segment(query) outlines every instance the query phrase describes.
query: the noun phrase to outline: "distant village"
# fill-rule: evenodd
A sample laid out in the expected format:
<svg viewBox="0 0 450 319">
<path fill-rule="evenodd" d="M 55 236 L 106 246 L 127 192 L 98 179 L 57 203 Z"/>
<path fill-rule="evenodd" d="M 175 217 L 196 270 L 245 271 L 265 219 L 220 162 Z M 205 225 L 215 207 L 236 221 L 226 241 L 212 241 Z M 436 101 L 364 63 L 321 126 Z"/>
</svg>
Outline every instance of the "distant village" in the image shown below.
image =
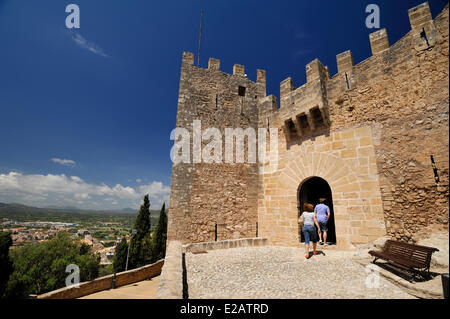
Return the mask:
<svg viewBox="0 0 450 319">
<path fill-rule="evenodd" d="M 110 234 L 111 240 L 105 241 L 92 236 L 92 231 L 86 228 L 78 228 L 81 226 L 75 223 L 53 222 L 44 222 L 40 221 L 26 222 L 22 222 L 11 220 L 5 220 L 1 222 L 3 232 L 10 232 L 13 242 L 12 250 L 28 242 L 42 242 L 50 239 L 57 235 L 58 232 L 63 231 L 71 233 L 73 238 L 77 237 L 82 238 L 81 242 L 91 247 L 92 251 L 95 255 L 97 253 L 101 256 L 100 265 L 103 266 L 111 265 L 117 243 L 121 241 L 121 237 L 114 238 L 114 234 Z M 124 236 L 128 242 L 130 240 L 129 235 Z"/>
</svg>

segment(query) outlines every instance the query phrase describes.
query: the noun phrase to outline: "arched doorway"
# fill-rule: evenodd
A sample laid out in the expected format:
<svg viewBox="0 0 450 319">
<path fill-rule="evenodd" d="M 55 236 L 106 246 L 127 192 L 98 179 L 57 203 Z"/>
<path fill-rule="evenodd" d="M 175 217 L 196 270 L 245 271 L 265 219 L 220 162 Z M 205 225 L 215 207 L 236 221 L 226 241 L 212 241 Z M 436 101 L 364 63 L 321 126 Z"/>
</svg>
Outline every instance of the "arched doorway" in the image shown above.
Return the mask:
<svg viewBox="0 0 450 319">
<path fill-rule="evenodd" d="M 336 243 L 336 239 L 335 226 L 333 205 L 332 194 L 331 189 L 328 183 L 323 179 L 319 177 L 311 177 L 302 183 L 299 187 L 298 191 L 299 217 L 303 210 L 303 204 L 306 202 L 313 204 L 315 207 L 319 202 L 319 198 L 325 198 L 328 200 L 324 203 L 329 206 L 331 214 L 328 223 L 327 242 L 334 244 Z M 301 242 L 305 242 L 304 241 L 302 232 L 299 226 Z"/>
</svg>

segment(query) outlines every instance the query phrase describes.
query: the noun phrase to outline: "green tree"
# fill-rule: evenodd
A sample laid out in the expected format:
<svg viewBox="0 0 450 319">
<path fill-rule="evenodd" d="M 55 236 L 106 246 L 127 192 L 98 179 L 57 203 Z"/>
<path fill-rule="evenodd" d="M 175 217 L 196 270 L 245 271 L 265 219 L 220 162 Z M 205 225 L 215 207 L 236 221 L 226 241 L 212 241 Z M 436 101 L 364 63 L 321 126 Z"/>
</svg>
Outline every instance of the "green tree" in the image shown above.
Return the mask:
<svg viewBox="0 0 450 319">
<path fill-rule="evenodd" d="M 105 267 L 100 269 L 99 272 L 99 277 L 101 277 L 109 275 L 113 273 L 114 271 L 114 266 L 111 264 Z"/>
<path fill-rule="evenodd" d="M 114 269 L 115 272 L 120 272 L 125 270 L 127 254 L 128 246 L 127 242 L 125 237 L 123 237 L 120 243 L 117 244 L 113 261 Z"/>
<path fill-rule="evenodd" d="M 7 232 L 0 232 L 0 270 L 1 268 L 0 275 L 0 298 L 2 298 L 6 289 L 9 278 L 13 270 L 13 265 L 11 260 L 9 256 L 9 249 L 12 243 L 11 233 Z"/>
<path fill-rule="evenodd" d="M 143 266 L 151 260 L 151 253 L 150 230 L 151 226 L 150 217 L 150 204 L 148 194 L 144 196 L 144 201 L 140 208 L 138 215 L 135 222 L 134 229 L 136 229 L 136 234 L 132 235 L 130 246 L 130 251 L 128 265 L 128 269 L 131 269 Z"/>
<path fill-rule="evenodd" d="M 80 271 L 80 282 L 91 280 L 98 277 L 100 256 L 92 254 L 91 250 L 81 244 L 78 239 L 72 239 L 68 233 L 64 232 L 60 232 L 54 239 L 40 243 L 27 243 L 23 247 L 15 249 L 10 253 L 14 264 L 14 270 L 10 278 L 6 292 L 6 296 L 10 298 L 24 298 L 31 294 L 40 294 L 64 287 L 66 278 L 70 274 L 66 272 L 66 267 L 70 264 L 74 264 L 78 266 Z"/>
<path fill-rule="evenodd" d="M 165 202 L 161 209 L 159 218 L 158 223 L 154 231 L 152 238 L 153 242 L 152 243 L 153 247 L 152 256 L 152 261 L 150 262 L 155 262 L 160 259 L 163 259 L 165 255 L 167 235 L 167 215 L 165 211 Z"/>
<path fill-rule="evenodd" d="M 144 202 L 141 206 L 137 217 L 135 223 L 134 228 L 137 232 L 133 237 L 140 241 L 141 240 L 146 236 L 149 234 L 151 225 L 150 218 L 150 204 L 148 194 L 144 196 Z"/>
</svg>

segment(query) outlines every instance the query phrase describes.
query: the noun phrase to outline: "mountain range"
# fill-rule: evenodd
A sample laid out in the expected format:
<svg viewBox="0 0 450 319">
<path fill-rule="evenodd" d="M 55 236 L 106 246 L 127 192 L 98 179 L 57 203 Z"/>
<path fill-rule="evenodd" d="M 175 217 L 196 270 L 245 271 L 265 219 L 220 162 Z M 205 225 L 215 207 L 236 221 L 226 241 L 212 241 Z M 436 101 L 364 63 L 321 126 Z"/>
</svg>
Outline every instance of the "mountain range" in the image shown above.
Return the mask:
<svg viewBox="0 0 450 319">
<path fill-rule="evenodd" d="M 0 203 L 0 212 L 17 213 L 31 213 L 29 212 L 37 213 L 41 212 L 68 213 L 91 213 L 95 214 L 102 213 L 109 213 L 107 214 L 115 213 L 122 214 L 126 213 L 133 214 L 137 214 L 140 209 L 126 208 L 115 210 L 90 210 L 82 209 L 75 207 L 57 207 L 53 206 L 49 207 L 41 208 L 15 203 Z M 155 211 L 151 211 L 152 214 Z"/>
</svg>

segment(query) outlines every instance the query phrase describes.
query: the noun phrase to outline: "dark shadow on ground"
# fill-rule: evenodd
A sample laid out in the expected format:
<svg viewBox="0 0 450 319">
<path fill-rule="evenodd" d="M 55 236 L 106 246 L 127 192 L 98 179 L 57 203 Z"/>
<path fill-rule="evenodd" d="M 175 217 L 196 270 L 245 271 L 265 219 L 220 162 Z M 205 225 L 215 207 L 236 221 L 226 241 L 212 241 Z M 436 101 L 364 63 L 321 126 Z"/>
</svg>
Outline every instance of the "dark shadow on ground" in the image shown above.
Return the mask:
<svg viewBox="0 0 450 319">
<path fill-rule="evenodd" d="M 437 276 L 441 275 L 440 274 L 435 272 L 430 271 L 430 277 L 428 278 L 424 277 L 424 274 L 426 277 L 426 272 L 416 272 L 416 275 L 414 276 L 413 272 L 401 269 L 387 262 L 382 262 L 378 261 L 374 263 L 373 263 L 381 268 L 390 272 L 412 283 L 417 282 L 425 282 L 431 280 Z"/>
<path fill-rule="evenodd" d="M 185 253 L 183 253 L 182 256 L 182 267 L 183 271 L 182 275 L 183 285 L 183 299 L 187 299 L 189 298 L 188 289 L 187 274 L 185 258 Z"/>
<path fill-rule="evenodd" d="M 323 251 L 319 250 L 316 250 L 316 255 L 322 255 L 326 256 L 326 255 Z M 310 258 L 314 256 L 313 252 L 311 251 L 309 251 L 309 253 L 308 257 Z"/>
</svg>

